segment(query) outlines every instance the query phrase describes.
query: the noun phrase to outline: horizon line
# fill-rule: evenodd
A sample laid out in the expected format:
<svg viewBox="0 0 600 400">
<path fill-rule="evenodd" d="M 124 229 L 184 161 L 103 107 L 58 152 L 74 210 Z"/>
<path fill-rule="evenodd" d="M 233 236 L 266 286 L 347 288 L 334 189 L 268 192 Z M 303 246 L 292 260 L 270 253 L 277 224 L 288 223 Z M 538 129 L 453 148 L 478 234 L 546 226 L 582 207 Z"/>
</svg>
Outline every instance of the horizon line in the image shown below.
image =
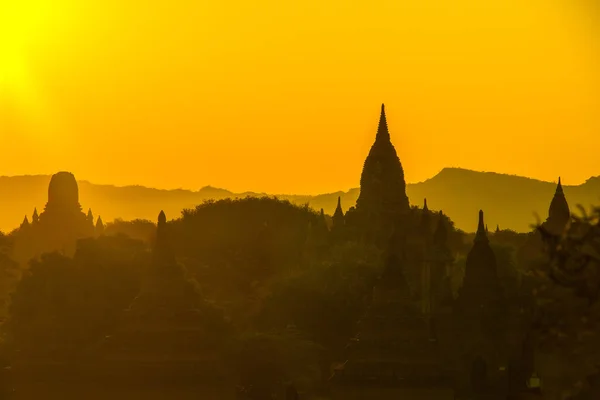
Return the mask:
<svg viewBox="0 0 600 400">
<path fill-rule="evenodd" d="M 163 188 L 134 183 L 130 184 L 119 185 L 112 183 L 100 183 L 94 182 L 88 179 L 82 179 L 76 178 L 78 183 L 86 183 L 98 186 L 108 186 L 118 188 L 132 188 L 136 187 L 162 191 L 184 191 L 197 193 L 204 189 L 211 188 L 211 189 L 225 191 L 235 195 L 244 194 L 260 194 L 274 196 L 314 196 L 335 194 L 342 193 L 347 193 L 355 189 L 360 189 L 360 182 L 355 187 L 351 187 L 346 190 L 340 190 L 325 192 L 314 192 L 313 194 L 301 193 L 275 193 L 271 194 L 267 191 L 243 190 L 238 192 L 208 184 L 197 189 L 180 187 Z M 433 179 L 446 170 L 460 170 L 478 173 L 502 175 L 537 181 L 540 182 L 558 184 L 558 179 L 550 181 L 514 174 L 491 171 L 483 171 L 473 170 L 461 167 L 445 167 L 431 177 L 421 181 L 413 182 L 406 182 L 406 185 L 412 185 L 421 184 Z M 48 173 L 13 175 L 0 175 L 0 179 L 5 178 L 34 177 L 50 177 L 61 171 L 53 173 Z M 600 175 L 592 176 L 577 185 L 566 185 L 560 181 L 564 187 L 575 186 L 579 186 L 584 184 L 593 178 L 599 177 Z M 76 174 L 68 170 L 74 175 Z"/>
</svg>

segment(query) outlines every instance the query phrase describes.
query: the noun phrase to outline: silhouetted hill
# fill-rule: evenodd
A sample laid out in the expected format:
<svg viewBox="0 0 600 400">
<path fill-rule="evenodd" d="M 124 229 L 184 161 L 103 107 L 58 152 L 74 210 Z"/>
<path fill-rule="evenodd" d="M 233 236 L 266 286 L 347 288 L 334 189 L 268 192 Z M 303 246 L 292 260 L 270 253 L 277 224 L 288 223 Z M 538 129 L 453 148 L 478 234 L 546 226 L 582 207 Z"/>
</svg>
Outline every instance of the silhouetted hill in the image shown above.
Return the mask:
<svg viewBox="0 0 600 400">
<path fill-rule="evenodd" d="M 508 228 L 521 232 L 530 230 L 529 225 L 535 222 L 534 212 L 538 213 L 542 219 L 546 218 L 549 205 L 557 184 L 523 177 L 487 172 L 479 172 L 456 168 L 445 168 L 434 177 L 423 182 L 407 185 L 407 193 L 412 205 L 422 206 L 423 198 L 427 198 L 430 209 L 437 210 L 442 209 L 456 224 L 458 228 L 471 232 L 476 229 L 478 209 L 484 209 L 487 223 L 493 230 L 498 223 L 502 229 Z M 91 207 L 96 217 L 100 214 L 106 223 L 116 218 L 128 220 L 137 218 L 154 220 L 162 208 L 170 219 L 180 216 L 182 208 L 192 208 L 206 200 L 264 195 L 264 193 L 233 193 L 227 190 L 207 186 L 197 191 L 181 190 L 162 190 L 138 186 L 117 187 L 110 185 L 99 185 L 84 181 L 79 181 L 80 201 L 84 211 Z M 26 214 L 30 219 L 35 206 L 40 212 L 45 205 L 50 175 L 0 177 L 0 230 L 10 231 L 21 223 Z M 329 214 L 333 213 L 337 203 L 337 197 L 341 196 L 344 211 L 355 204 L 359 194 L 359 188 L 314 196 L 304 195 L 278 195 L 277 197 L 299 204 L 309 203 L 316 210 L 322 208 Z M 580 186 L 563 186 L 572 211 L 576 211 L 576 204 L 583 204 L 586 208 L 593 204 L 600 204 L 600 177 L 593 177 Z"/>
</svg>

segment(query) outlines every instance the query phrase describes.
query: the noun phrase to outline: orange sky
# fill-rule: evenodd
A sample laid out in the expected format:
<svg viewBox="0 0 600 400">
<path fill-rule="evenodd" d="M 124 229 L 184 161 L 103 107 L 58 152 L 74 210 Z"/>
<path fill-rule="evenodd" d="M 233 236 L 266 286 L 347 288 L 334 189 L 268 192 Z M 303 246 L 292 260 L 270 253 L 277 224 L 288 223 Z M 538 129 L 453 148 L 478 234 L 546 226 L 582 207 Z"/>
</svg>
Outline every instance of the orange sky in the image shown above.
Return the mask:
<svg viewBox="0 0 600 400">
<path fill-rule="evenodd" d="M 150 0 L 23 0 L 0 2 L 0 175 L 50 173 L 66 169 L 93 183 L 136 184 L 165 188 L 198 188 L 208 184 L 236 191 L 250 190 L 277 193 L 320 193 L 358 187 L 362 164 L 375 135 L 380 104 L 385 101 L 392 138 L 404 166 L 408 183 L 427 179 L 446 166 L 519 174 L 552 181 L 560 174 L 565 184 L 577 184 L 600 172 L 600 159 L 597 155 L 600 111 L 597 19 L 584 0 L 375 0 L 363 1 L 341 0 L 166 1 Z M 582 146 L 575 155 L 568 153 L 572 146 Z"/>
</svg>

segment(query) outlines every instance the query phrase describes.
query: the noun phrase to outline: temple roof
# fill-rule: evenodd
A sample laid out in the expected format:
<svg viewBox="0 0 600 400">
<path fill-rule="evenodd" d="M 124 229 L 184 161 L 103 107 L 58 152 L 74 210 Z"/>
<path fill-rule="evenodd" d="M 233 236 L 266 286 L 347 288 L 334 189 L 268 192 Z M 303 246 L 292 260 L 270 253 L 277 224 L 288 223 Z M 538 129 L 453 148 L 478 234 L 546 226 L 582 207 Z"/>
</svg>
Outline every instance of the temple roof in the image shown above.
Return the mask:
<svg viewBox="0 0 600 400">
<path fill-rule="evenodd" d="M 52 176 L 48 189 L 48 197 L 47 208 L 70 208 L 80 210 L 78 186 L 76 179 L 72 173 L 63 171 L 57 173 Z"/>
<path fill-rule="evenodd" d="M 390 139 L 384 105 L 382 105 L 380 118 L 375 141 L 365 161 L 361 177 L 361 189 L 357 204 L 357 209 L 371 213 L 382 213 L 386 214 L 395 213 L 401 214 L 409 211 L 410 207 L 406 193 L 406 186 L 403 169 L 395 149 Z"/>
<path fill-rule="evenodd" d="M 497 271 L 497 264 L 495 254 L 489 243 L 485 228 L 483 211 L 480 210 L 478 228 L 473 245 L 467 256 L 463 285 L 461 289 L 461 298 L 467 303 L 475 304 L 481 301 L 486 301 L 492 298 L 497 298 L 499 291 L 499 285 Z M 477 296 L 473 299 L 469 296 Z"/>
<path fill-rule="evenodd" d="M 570 219 L 570 210 L 562 186 L 560 176 L 559 178 L 555 193 L 549 207 L 548 216 L 546 223 L 546 227 L 554 231 L 560 231 L 564 229 Z M 561 232 L 553 232 L 557 234 Z"/>
</svg>

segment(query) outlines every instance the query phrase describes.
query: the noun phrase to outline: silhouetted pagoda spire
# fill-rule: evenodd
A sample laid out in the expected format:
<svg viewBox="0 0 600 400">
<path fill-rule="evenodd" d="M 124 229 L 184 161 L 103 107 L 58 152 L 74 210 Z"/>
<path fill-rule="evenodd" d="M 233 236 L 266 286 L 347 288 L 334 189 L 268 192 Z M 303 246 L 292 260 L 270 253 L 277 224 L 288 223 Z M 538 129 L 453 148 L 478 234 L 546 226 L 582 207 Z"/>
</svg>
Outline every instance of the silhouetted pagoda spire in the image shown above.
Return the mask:
<svg viewBox="0 0 600 400">
<path fill-rule="evenodd" d="M 37 210 L 37 208 L 34 208 L 34 211 L 32 217 L 32 224 L 37 224 L 39 221 L 39 216 Z"/>
<path fill-rule="evenodd" d="M 390 139 L 384 105 L 382 105 L 380 118 L 376 137 L 364 164 L 360 184 L 360 193 L 356 206 L 357 215 L 362 215 L 361 220 L 369 236 L 376 236 L 380 238 L 375 240 L 384 245 L 386 244 L 381 242 L 391 235 L 392 225 L 397 221 L 399 216 L 406 214 L 411 210 L 406 192 L 406 185 L 402 166 L 395 149 Z"/>
<path fill-rule="evenodd" d="M 211 364 L 217 366 L 221 361 L 214 357 L 216 344 L 220 342 L 226 326 L 219 312 L 211 307 L 202 299 L 197 282 L 188 278 L 184 267 L 176 263 L 169 243 L 168 226 L 165 214 L 162 210 L 159 214 L 154 247 L 154 267 L 147 270 L 142 279 L 140 291 L 126 310 L 119 328 L 113 335 L 106 336 L 97 348 L 98 356 L 110 365 L 125 364 L 129 369 L 140 368 L 144 371 L 148 371 L 148 365 L 153 364 L 163 373 L 167 374 L 174 370 L 179 371 L 187 370 L 193 365 L 210 360 Z"/>
<path fill-rule="evenodd" d="M 155 263 L 161 266 L 166 266 L 175 262 L 174 256 L 169 239 L 167 228 L 168 230 L 167 223 L 165 212 L 161 210 L 159 214 L 158 219 L 156 234 L 156 240 L 154 250 L 154 257 Z"/>
<path fill-rule="evenodd" d="M 570 219 L 570 210 L 566 199 L 564 193 L 560 177 L 559 178 L 555 193 L 549 207 L 548 217 L 546 223 L 546 228 L 555 234 L 561 234 L 567 225 Z"/>
<path fill-rule="evenodd" d="M 381 106 L 381 112 L 376 137 L 376 141 L 384 141 L 390 142 L 390 136 L 388 128 L 386 116 L 385 111 L 385 106 L 383 103 Z"/>
<path fill-rule="evenodd" d="M 87 223 L 91 233 L 95 232 L 94 231 L 94 217 L 91 208 L 89 208 L 88 211 L 86 218 L 87 218 Z"/>
<path fill-rule="evenodd" d="M 485 230 L 484 215 L 480 209 L 478 227 L 472 247 L 467 256 L 463 282 L 457 300 L 454 304 L 454 317 L 456 326 L 457 340 L 460 351 L 459 356 L 466 361 L 464 373 L 470 370 L 480 364 L 492 366 L 495 370 L 501 366 L 507 366 L 507 329 L 507 306 L 501 290 L 497 272 L 497 263 L 494 251 L 491 247 Z"/>
<path fill-rule="evenodd" d="M 344 213 L 341 206 L 341 196 L 339 196 L 337 206 L 332 218 L 333 222 L 333 227 L 336 229 L 340 229 L 344 224 Z"/>
<path fill-rule="evenodd" d="M 104 234 L 105 227 L 101 217 L 99 216 L 96 223 L 95 230 L 96 235 L 100 236 Z"/>
<path fill-rule="evenodd" d="M 476 230 L 475 242 L 481 241 L 487 243 L 489 240 L 487 236 L 487 230 L 484 223 L 484 215 L 482 210 L 480 210 L 479 213 L 479 218 L 477 232 Z"/>
<path fill-rule="evenodd" d="M 23 221 L 20 226 L 21 229 L 27 229 L 30 225 L 29 221 L 27 216 L 25 216 Z"/>
<path fill-rule="evenodd" d="M 460 295 L 463 301 L 463 305 L 467 304 L 471 306 L 498 298 L 500 290 L 497 273 L 497 261 L 493 250 L 490 245 L 485 228 L 483 211 L 479 210 L 479 217 L 478 228 L 475 237 L 473 246 L 467 255 L 464 280 Z"/>
<path fill-rule="evenodd" d="M 499 233 L 500 231 L 500 230 L 498 223 L 495 231 L 495 233 Z"/>
</svg>

